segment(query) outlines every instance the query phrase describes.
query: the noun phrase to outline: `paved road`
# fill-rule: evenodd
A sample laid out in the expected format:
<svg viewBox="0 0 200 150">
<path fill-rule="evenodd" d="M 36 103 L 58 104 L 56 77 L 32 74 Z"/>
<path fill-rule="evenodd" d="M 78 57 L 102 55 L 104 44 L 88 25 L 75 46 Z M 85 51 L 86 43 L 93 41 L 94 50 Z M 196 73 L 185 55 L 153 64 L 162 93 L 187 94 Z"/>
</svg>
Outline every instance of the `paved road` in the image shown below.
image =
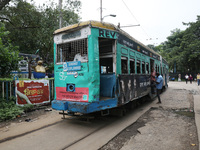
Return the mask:
<svg viewBox="0 0 200 150">
<path fill-rule="evenodd" d="M 159 104 L 149 111 L 136 122 L 136 124 L 140 122 L 145 122 L 145 126 L 137 128 L 137 131 L 139 131 L 139 134 L 133 134 L 131 138 L 124 144 L 121 150 L 150 150 L 148 149 L 159 150 L 177 149 L 184 150 L 182 149 L 198 150 L 199 146 L 200 132 L 199 133 L 200 125 L 200 92 L 199 88 L 196 83 L 191 84 L 187 84 L 184 82 L 170 82 L 169 87 L 166 92 L 162 93 L 161 96 L 162 104 Z M 195 119 L 188 116 L 191 115 L 192 117 L 193 107 L 195 114 Z"/>
</svg>

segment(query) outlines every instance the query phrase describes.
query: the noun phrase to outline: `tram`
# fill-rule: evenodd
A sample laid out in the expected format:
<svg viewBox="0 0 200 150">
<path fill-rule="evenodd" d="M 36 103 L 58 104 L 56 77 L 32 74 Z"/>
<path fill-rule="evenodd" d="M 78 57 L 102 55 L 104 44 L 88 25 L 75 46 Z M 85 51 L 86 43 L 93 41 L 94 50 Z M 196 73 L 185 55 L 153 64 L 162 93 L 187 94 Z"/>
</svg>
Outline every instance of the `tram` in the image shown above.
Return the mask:
<svg viewBox="0 0 200 150">
<path fill-rule="evenodd" d="M 163 84 L 163 88 L 167 88 L 168 78 L 168 65 L 165 59 L 153 50 L 144 45 L 116 26 L 112 24 L 103 22 L 93 21 L 87 21 L 72 25 L 59 29 L 54 32 L 54 66 L 55 88 L 54 99 L 52 102 L 52 108 L 56 110 L 66 111 L 69 114 L 74 115 L 78 113 L 81 114 L 86 114 L 109 109 L 119 107 L 144 96 L 148 95 L 152 98 L 156 96 L 151 93 L 151 82 L 150 80 L 151 68 L 153 68 L 162 75 L 164 80 Z"/>
</svg>

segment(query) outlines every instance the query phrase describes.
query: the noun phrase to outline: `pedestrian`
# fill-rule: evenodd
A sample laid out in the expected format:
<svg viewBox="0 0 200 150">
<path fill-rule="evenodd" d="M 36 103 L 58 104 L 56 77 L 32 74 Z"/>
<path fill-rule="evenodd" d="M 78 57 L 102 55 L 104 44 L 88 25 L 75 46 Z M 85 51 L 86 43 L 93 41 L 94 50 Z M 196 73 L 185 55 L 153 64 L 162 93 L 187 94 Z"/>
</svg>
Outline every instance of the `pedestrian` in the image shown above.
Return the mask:
<svg viewBox="0 0 200 150">
<path fill-rule="evenodd" d="M 190 74 L 189 78 L 190 82 L 191 85 L 192 83 L 193 78 L 191 74 Z"/>
<path fill-rule="evenodd" d="M 200 84 L 200 74 L 198 72 L 197 77 L 197 81 L 199 87 Z"/>
<path fill-rule="evenodd" d="M 156 89 L 157 91 L 158 103 L 156 104 L 161 103 L 160 95 L 163 85 L 163 77 L 160 75 L 161 74 L 157 72 L 156 75 Z"/>
<path fill-rule="evenodd" d="M 186 85 L 189 77 L 186 73 L 185 77 Z"/>
<path fill-rule="evenodd" d="M 181 74 L 179 74 L 178 76 L 178 80 L 180 83 L 181 79 Z"/>
</svg>

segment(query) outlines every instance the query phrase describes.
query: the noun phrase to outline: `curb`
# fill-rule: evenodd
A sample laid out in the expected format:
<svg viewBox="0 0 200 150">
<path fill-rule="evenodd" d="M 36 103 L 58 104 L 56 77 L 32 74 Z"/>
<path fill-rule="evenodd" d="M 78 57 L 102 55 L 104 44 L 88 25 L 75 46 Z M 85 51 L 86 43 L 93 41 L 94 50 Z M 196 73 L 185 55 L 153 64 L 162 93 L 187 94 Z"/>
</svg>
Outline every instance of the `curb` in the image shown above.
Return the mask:
<svg viewBox="0 0 200 150">
<path fill-rule="evenodd" d="M 197 130 L 198 138 L 199 144 L 198 142 L 199 146 L 199 150 L 200 148 L 200 95 L 193 95 L 194 99 L 194 105 L 195 119 L 196 126 Z"/>
</svg>

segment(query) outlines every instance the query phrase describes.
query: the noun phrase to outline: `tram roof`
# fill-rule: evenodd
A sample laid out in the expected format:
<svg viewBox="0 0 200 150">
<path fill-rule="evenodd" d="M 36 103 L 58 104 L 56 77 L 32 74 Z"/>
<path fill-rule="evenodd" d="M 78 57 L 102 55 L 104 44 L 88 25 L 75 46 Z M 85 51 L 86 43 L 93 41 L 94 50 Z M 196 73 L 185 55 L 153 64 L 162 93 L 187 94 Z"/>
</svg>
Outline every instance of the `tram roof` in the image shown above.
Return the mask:
<svg viewBox="0 0 200 150">
<path fill-rule="evenodd" d="M 58 29 L 54 32 L 54 34 L 58 34 L 66 31 L 71 31 L 76 30 L 80 28 L 80 29 L 87 26 L 95 27 L 105 29 L 113 30 L 126 36 L 135 42 L 144 47 L 153 53 L 160 56 L 161 55 L 157 53 L 153 50 L 146 46 L 142 43 L 137 40 L 131 36 L 126 32 L 121 29 L 113 24 L 105 22 L 102 22 L 90 20 L 88 21 L 80 22 L 76 24 L 70 25 L 69 26 Z"/>
</svg>

